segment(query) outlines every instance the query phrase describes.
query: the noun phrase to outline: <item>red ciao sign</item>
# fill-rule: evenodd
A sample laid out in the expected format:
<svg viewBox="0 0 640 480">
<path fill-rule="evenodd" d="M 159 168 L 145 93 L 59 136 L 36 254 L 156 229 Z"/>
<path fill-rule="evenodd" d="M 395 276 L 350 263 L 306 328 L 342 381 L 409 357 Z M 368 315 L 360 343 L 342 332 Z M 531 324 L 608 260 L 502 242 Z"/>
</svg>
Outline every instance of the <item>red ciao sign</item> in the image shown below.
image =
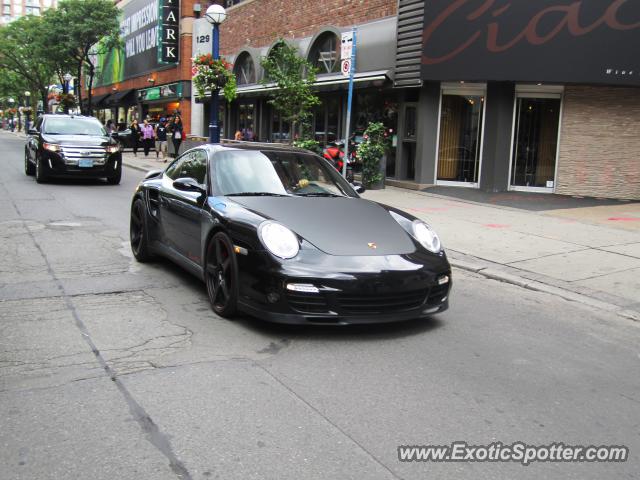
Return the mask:
<svg viewBox="0 0 640 480">
<path fill-rule="evenodd" d="M 570 34 L 577 37 L 585 35 L 591 32 L 601 25 L 605 25 L 614 30 L 630 30 L 640 28 L 640 22 L 625 24 L 618 19 L 618 10 L 629 0 L 609 0 L 609 6 L 603 10 L 603 15 L 590 25 L 580 25 L 579 16 L 583 0 L 577 0 L 570 4 L 551 6 L 543 9 L 532 17 L 524 28 L 512 39 L 499 43 L 498 38 L 500 30 L 499 18 L 511 8 L 511 3 L 493 8 L 497 0 L 486 0 L 465 18 L 469 23 L 473 23 L 486 13 L 491 11 L 491 16 L 497 20 L 480 26 L 461 44 L 453 48 L 450 52 L 438 57 L 431 57 L 425 53 L 422 57 L 422 63 L 428 65 L 438 64 L 452 59 L 476 43 L 485 33 L 486 26 L 486 47 L 488 51 L 495 53 L 503 52 L 511 48 L 523 39 L 532 45 L 541 45 L 550 41 L 566 28 Z M 429 24 L 424 28 L 423 43 L 428 46 L 430 39 L 447 20 L 470 0 L 455 0 L 445 9 Z M 538 25 L 545 16 L 553 12 L 559 12 L 564 14 L 551 31 L 543 35 L 538 34 Z M 606 0 L 597 0 L 606 5 Z"/>
</svg>

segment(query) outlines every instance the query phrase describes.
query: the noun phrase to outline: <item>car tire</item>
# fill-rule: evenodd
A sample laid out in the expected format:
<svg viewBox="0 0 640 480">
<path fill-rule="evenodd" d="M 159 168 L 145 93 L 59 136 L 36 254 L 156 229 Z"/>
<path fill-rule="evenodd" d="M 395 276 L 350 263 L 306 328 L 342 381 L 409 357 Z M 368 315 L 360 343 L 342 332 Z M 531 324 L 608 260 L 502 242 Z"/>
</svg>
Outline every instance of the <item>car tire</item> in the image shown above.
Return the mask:
<svg viewBox="0 0 640 480">
<path fill-rule="evenodd" d="M 29 162 L 28 156 L 28 152 L 25 148 L 24 163 L 25 161 L 24 169 L 25 167 L 25 174 L 28 176 L 33 176 L 35 173 L 35 166 Z"/>
<path fill-rule="evenodd" d="M 224 318 L 232 318 L 237 311 L 238 295 L 238 268 L 237 261 L 232 243 L 229 237 L 224 232 L 218 232 L 209 240 L 205 261 L 205 279 L 209 300 L 215 313 Z"/>
<path fill-rule="evenodd" d="M 118 168 L 116 170 L 115 174 L 109 177 L 107 177 L 107 183 L 111 185 L 117 185 L 120 183 L 122 175 L 122 168 L 121 163 Z"/>
<path fill-rule="evenodd" d="M 138 198 L 134 202 L 131 209 L 130 228 L 130 241 L 132 252 L 137 261 L 141 263 L 145 263 L 150 261 L 154 258 L 150 251 L 148 239 L 146 207 L 142 199 Z"/>
<path fill-rule="evenodd" d="M 47 177 L 45 173 L 44 172 L 44 167 L 42 161 L 42 159 L 37 156 L 36 155 L 35 166 L 35 172 L 36 182 L 39 183 L 44 183 L 47 181 Z"/>
</svg>

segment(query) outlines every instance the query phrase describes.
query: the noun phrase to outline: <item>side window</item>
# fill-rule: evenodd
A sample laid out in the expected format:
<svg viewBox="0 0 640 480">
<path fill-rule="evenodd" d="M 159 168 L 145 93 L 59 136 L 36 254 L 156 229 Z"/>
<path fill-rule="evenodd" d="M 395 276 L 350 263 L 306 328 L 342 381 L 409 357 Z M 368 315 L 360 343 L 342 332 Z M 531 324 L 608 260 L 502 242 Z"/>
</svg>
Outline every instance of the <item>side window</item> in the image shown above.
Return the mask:
<svg viewBox="0 0 640 480">
<path fill-rule="evenodd" d="M 187 177 L 195 179 L 200 184 L 206 184 L 207 159 L 207 155 L 205 151 L 201 150 L 197 150 L 190 152 L 189 157 L 180 168 L 180 177 Z"/>
<path fill-rule="evenodd" d="M 165 171 L 166 175 L 173 180 L 175 180 L 183 176 L 180 173 L 182 169 L 182 165 L 190 154 L 186 154 L 181 156 L 175 160 L 169 166 Z"/>
</svg>

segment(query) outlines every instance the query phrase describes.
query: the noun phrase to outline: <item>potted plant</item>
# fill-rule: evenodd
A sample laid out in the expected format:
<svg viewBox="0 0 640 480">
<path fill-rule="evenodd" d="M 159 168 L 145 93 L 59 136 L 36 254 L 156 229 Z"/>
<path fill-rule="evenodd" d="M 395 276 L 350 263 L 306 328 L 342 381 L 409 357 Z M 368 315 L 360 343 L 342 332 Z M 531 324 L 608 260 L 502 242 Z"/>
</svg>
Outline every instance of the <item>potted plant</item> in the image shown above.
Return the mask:
<svg viewBox="0 0 640 480">
<path fill-rule="evenodd" d="M 207 93 L 222 90 L 224 98 L 229 102 L 233 101 L 237 95 L 236 79 L 231 69 L 232 65 L 223 58 L 215 60 L 210 53 L 196 56 L 193 60 L 193 83 L 200 97 L 204 97 Z"/>
<path fill-rule="evenodd" d="M 381 168 L 381 161 L 385 154 L 388 147 L 387 131 L 381 122 L 371 122 L 365 131 L 363 137 L 363 141 L 358 147 L 357 152 L 357 156 L 362 165 L 362 182 L 365 187 L 369 189 L 379 189 L 384 188 L 384 175 Z"/>
<path fill-rule="evenodd" d="M 58 104 L 66 110 L 76 107 L 76 102 L 75 95 L 71 93 L 63 94 L 65 93 L 61 93 L 56 96 L 56 100 Z"/>
</svg>

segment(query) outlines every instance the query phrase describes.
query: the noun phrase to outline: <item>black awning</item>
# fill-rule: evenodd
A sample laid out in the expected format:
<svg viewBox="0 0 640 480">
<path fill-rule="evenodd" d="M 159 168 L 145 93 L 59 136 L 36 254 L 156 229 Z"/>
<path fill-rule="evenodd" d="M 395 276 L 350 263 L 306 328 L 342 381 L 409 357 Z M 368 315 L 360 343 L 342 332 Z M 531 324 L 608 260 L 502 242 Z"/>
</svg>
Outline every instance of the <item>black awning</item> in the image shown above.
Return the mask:
<svg viewBox="0 0 640 480">
<path fill-rule="evenodd" d="M 91 100 L 91 104 L 93 108 L 105 107 L 106 106 L 105 101 L 111 94 L 107 93 L 107 94 L 93 96 Z"/>
<path fill-rule="evenodd" d="M 118 91 L 112 94 L 111 95 L 106 102 L 107 105 L 112 106 L 128 105 L 132 105 L 136 103 L 135 89 L 126 89 L 128 90 Z"/>
</svg>

